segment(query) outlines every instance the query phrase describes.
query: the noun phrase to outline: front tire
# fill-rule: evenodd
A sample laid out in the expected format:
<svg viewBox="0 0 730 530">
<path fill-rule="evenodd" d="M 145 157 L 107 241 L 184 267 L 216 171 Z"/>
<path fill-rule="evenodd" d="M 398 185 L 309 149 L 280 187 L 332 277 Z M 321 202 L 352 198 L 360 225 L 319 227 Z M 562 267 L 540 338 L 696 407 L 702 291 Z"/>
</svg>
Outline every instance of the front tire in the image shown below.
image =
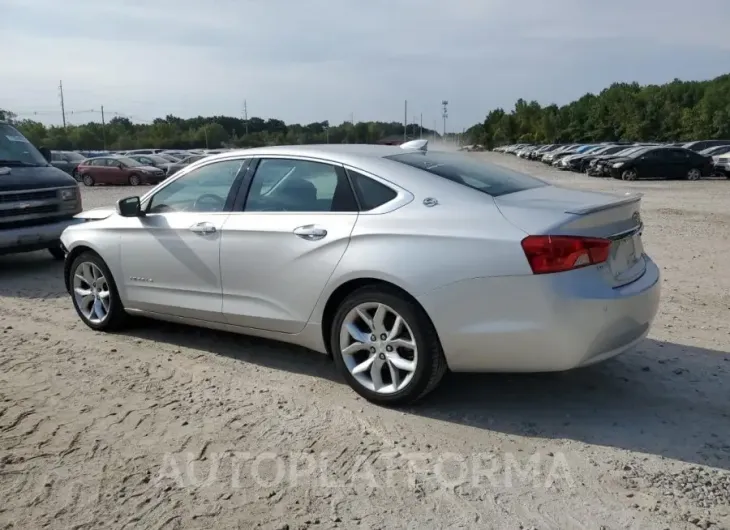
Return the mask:
<svg viewBox="0 0 730 530">
<path fill-rule="evenodd" d="M 697 168 L 693 168 L 688 171 L 686 176 L 686 180 L 692 181 L 696 181 L 701 179 L 702 175 L 701 171 Z"/>
<path fill-rule="evenodd" d="M 88 174 L 84 174 L 82 178 L 84 185 L 89 187 L 94 186 L 94 180 L 92 176 Z"/>
<path fill-rule="evenodd" d="M 336 312 L 330 332 L 330 344 L 336 366 L 351 387 L 360 395 L 371 402 L 386 405 L 403 405 L 412 403 L 425 396 L 437 386 L 448 368 L 441 345 L 433 325 L 422 308 L 393 289 L 371 286 L 359 289 L 346 298 Z"/>
<path fill-rule="evenodd" d="M 138 174 L 133 174 L 129 176 L 129 184 L 132 186 L 139 186 L 141 183 L 141 179 Z"/>
<path fill-rule="evenodd" d="M 87 251 L 76 257 L 69 268 L 69 283 L 73 305 L 82 321 L 90 328 L 97 331 L 111 331 L 123 328 L 128 320 L 128 316 L 124 308 L 112 275 L 102 258 L 96 253 Z"/>
<path fill-rule="evenodd" d="M 621 175 L 621 179 L 625 181 L 636 181 L 638 177 L 638 175 L 635 169 L 628 169 L 623 171 Z"/>
</svg>

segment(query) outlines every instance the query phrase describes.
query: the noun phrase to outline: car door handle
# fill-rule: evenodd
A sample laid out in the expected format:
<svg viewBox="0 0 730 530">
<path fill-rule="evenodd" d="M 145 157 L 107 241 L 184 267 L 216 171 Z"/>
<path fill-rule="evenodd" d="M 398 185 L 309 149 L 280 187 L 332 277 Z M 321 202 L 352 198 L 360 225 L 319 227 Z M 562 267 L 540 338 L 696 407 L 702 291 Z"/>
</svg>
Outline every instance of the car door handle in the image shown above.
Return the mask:
<svg viewBox="0 0 730 530">
<path fill-rule="evenodd" d="M 317 226 L 313 225 L 304 225 L 306 226 L 301 226 L 294 229 L 293 233 L 299 237 L 306 240 L 313 241 L 319 240 L 323 238 L 327 235 L 327 230 Z"/>
<path fill-rule="evenodd" d="M 201 234 L 205 235 L 215 233 L 216 229 L 214 225 L 208 222 L 203 222 L 192 225 L 189 229 L 190 231 L 197 234 Z"/>
</svg>

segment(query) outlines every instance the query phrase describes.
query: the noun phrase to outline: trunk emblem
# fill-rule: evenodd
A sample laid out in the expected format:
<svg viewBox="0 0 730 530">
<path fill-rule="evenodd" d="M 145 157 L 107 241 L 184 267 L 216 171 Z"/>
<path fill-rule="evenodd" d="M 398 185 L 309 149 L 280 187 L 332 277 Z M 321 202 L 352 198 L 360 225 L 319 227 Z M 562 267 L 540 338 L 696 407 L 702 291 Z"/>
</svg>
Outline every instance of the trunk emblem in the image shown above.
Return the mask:
<svg viewBox="0 0 730 530">
<path fill-rule="evenodd" d="M 438 200 L 434 198 L 430 197 L 428 197 L 423 200 L 423 204 L 427 207 L 434 207 L 434 206 L 438 205 Z"/>
</svg>

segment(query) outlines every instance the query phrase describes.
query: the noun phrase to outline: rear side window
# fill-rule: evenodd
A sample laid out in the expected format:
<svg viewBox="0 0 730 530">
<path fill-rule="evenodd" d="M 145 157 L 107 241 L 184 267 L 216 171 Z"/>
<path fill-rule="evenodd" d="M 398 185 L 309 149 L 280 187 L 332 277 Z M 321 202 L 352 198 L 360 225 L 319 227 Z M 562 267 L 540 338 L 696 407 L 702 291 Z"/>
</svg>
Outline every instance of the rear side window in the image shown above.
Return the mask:
<svg viewBox="0 0 730 530">
<path fill-rule="evenodd" d="M 397 194 L 394 190 L 356 171 L 348 170 L 348 173 L 351 179 L 360 203 L 361 211 L 368 211 L 376 208 L 396 198 Z"/>
<path fill-rule="evenodd" d="M 456 153 L 438 152 L 415 152 L 390 156 L 386 158 L 427 172 L 477 190 L 495 197 L 534 188 L 546 186 L 545 182 L 530 176 L 493 164 L 482 162 L 473 157 Z"/>
</svg>

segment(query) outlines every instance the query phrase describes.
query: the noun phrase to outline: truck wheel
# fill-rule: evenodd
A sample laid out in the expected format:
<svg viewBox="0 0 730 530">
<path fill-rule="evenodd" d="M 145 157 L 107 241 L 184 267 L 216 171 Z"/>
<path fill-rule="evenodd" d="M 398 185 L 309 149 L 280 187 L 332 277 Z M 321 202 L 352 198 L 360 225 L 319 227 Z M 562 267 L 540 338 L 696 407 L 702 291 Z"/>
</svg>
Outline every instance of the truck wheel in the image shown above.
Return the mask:
<svg viewBox="0 0 730 530">
<path fill-rule="evenodd" d="M 56 245 L 49 247 L 48 250 L 49 252 L 55 260 L 61 261 L 65 259 L 65 254 L 60 245 L 61 244 L 56 244 Z"/>
</svg>

